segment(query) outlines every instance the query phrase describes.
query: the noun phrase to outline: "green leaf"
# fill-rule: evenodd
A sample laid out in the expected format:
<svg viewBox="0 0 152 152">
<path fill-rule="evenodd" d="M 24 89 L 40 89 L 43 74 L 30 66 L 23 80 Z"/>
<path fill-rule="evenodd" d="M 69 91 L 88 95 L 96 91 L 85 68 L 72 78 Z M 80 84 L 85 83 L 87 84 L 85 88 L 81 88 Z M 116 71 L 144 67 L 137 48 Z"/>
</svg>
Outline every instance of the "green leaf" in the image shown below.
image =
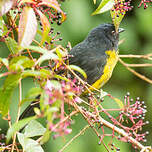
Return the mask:
<svg viewBox="0 0 152 152">
<path fill-rule="evenodd" d="M 9 66 L 9 62 L 7 58 L 0 58 L 0 62 L 2 62 L 7 68 Z"/>
<path fill-rule="evenodd" d="M 41 69 L 40 72 L 40 76 L 43 78 L 48 78 L 52 77 L 52 74 L 50 70 L 45 69 Z"/>
<path fill-rule="evenodd" d="M 93 0 L 94 4 L 96 4 L 96 0 Z"/>
<path fill-rule="evenodd" d="M 0 16 L 0 36 L 5 37 L 3 36 L 7 35 L 8 31 L 9 33 L 7 26 L 6 26 L 2 16 Z"/>
<path fill-rule="evenodd" d="M 42 138 L 40 142 L 41 145 L 45 143 L 49 140 L 51 132 L 49 132 L 51 131 L 47 129 Z"/>
<path fill-rule="evenodd" d="M 22 100 L 21 104 L 22 104 L 27 101 L 30 102 L 34 100 L 35 100 L 36 97 L 42 93 L 42 89 L 39 87 L 34 87 L 30 89 L 27 94 L 25 98 L 25 99 Z"/>
<path fill-rule="evenodd" d="M 25 137 L 31 137 L 40 136 L 44 134 L 46 130 L 47 129 L 43 127 L 38 121 L 34 120 L 33 120 L 31 121 L 30 121 L 28 125 L 25 127 L 25 132 L 24 133 Z"/>
<path fill-rule="evenodd" d="M 68 82 L 71 81 L 69 79 L 60 75 L 54 75 L 54 78 L 60 79 Z"/>
<path fill-rule="evenodd" d="M 14 75 L 9 75 L 6 79 L 2 88 L 0 88 L 0 113 L 4 116 L 6 116 L 8 112 L 11 100 L 11 97 L 14 90 L 17 86 L 19 82 L 19 80 L 21 77 L 21 75 L 19 74 L 12 74 Z"/>
<path fill-rule="evenodd" d="M 17 42 L 15 40 L 8 36 L 5 40 L 7 41 L 5 41 L 6 43 L 8 48 L 12 54 L 15 54 L 19 52 L 19 48 Z"/>
<path fill-rule="evenodd" d="M 17 133 L 17 136 L 19 141 L 23 148 L 23 151 L 28 152 L 44 152 L 44 151 L 38 142 L 30 138 L 25 137 L 25 135 L 21 133 Z"/>
<path fill-rule="evenodd" d="M 60 82 L 59 82 L 55 80 L 49 80 L 51 81 L 47 81 L 47 87 L 49 88 L 53 88 L 57 90 L 60 90 L 61 89 L 61 85 Z"/>
<path fill-rule="evenodd" d="M 24 49 L 29 49 L 35 51 L 39 53 L 42 53 L 43 54 L 48 52 L 48 50 L 44 48 L 36 46 L 26 46 L 28 47 L 24 47 Z"/>
<path fill-rule="evenodd" d="M 47 60 L 58 60 L 59 59 L 58 56 L 50 51 L 48 51 L 48 52 L 43 54 L 37 61 L 35 65 L 39 64 L 39 65 L 43 62 Z"/>
<path fill-rule="evenodd" d="M 11 138 L 15 133 L 21 129 L 32 120 L 36 119 L 35 115 L 34 117 L 29 117 L 21 120 L 15 123 L 8 129 L 7 134 L 7 138 L 6 136 L 7 140 L 7 144 Z"/>
<path fill-rule="evenodd" d="M 122 20 L 126 13 L 124 12 L 123 14 L 118 11 L 112 11 L 111 9 L 110 13 L 111 13 L 112 20 L 117 32 L 118 32 L 119 26 Z M 120 0 L 122 1 L 124 0 Z"/>
<path fill-rule="evenodd" d="M 22 78 L 29 77 L 36 77 L 41 75 L 40 71 L 28 70 L 26 70 L 22 72 Z"/>
<path fill-rule="evenodd" d="M 26 56 L 18 56 L 16 57 L 15 57 L 11 60 L 10 65 L 9 69 L 10 68 L 12 70 L 23 70 L 24 69 L 33 67 L 35 63 L 33 63 L 35 62 Z"/>
<path fill-rule="evenodd" d="M 71 69 L 76 71 L 80 73 L 81 75 L 82 73 L 82 75 L 86 80 L 87 76 L 84 70 L 79 67 L 75 65 L 69 65 L 68 67 Z"/>
<path fill-rule="evenodd" d="M 56 53 L 60 60 L 61 59 L 63 59 L 61 58 L 67 55 L 67 53 L 62 51 L 61 49 L 57 48 L 56 49 Z"/>
<path fill-rule="evenodd" d="M 38 77 L 39 76 L 41 78 L 50 78 L 52 75 L 50 71 L 51 70 L 41 69 L 40 71 L 28 70 L 23 71 L 22 74 L 22 78 L 29 77 Z"/>
<path fill-rule="evenodd" d="M 111 10 L 114 4 L 115 4 L 114 0 L 102 0 L 98 7 L 92 14 L 93 15 L 100 14 L 110 10 L 110 8 Z"/>
</svg>

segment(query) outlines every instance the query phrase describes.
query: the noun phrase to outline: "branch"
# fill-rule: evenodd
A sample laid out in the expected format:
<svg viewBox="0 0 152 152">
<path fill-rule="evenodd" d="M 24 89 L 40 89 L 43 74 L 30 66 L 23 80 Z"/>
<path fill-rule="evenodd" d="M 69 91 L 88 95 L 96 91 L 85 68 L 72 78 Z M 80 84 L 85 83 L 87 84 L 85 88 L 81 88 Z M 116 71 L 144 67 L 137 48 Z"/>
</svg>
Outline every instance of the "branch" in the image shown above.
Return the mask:
<svg viewBox="0 0 152 152">
<path fill-rule="evenodd" d="M 87 117 L 86 115 L 86 111 L 84 110 L 83 109 L 83 108 L 79 106 L 75 103 L 72 105 L 76 108 L 75 109 L 79 111 L 82 115 L 88 122 L 91 128 L 94 130 L 98 137 L 100 137 L 100 136 L 94 127 L 90 123 L 88 119 L 89 117 L 92 118 L 93 118 L 99 122 L 101 122 L 101 124 L 109 128 L 115 132 L 116 132 L 120 135 L 124 137 L 134 145 L 138 147 L 138 148 L 144 152 L 151 152 L 152 150 L 151 148 L 145 146 L 140 143 L 135 139 L 132 137 L 122 129 L 109 122 L 104 119 L 99 115 L 95 115 L 88 111 L 87 112 Z"/>
<path fill-rule="evenodd" d="M 63 152 L 65 149 L 67 147 L 78 137 L 86 131 L 90 126 L 91 125 L 86 125 L 80 132 L 71 139 L 68 143 L 63 146 L 61 150 L 59 150 L 59 152 Z"/>
<path fill-rule="evenodd" d="M 134 55 L 130 54 L 128 55 L 119 55 L 120 58 L 142 58 L 150 60 L 152 60 L 151 56 L 152 58 L 152 54 L 142 55 Z"/>
<path fill-rule="evenodd" d="M 152 67 L 152 64 L 147 64 L 149 63 L 143 64 L 126 64 L 126 63 L 124 64 L 128 67 Z"/>
<path fill-rule="evenodd" d="M 126 63 L 119 58 L 119 62 L 123 65 L 131 72 L 138 77 L 147 82 L 151 84 L 152 84 L 152 80 L 143 75 L 128 67 Z"/>
</svg>

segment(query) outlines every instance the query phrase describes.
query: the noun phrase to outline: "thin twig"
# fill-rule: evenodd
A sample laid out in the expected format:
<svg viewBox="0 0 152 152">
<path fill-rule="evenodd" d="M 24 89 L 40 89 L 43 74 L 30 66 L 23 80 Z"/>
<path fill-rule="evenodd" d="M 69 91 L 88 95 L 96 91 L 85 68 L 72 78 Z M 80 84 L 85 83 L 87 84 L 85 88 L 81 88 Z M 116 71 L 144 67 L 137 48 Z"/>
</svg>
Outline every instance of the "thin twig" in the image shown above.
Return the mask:
<svg viewBox="0 0 152 152">
<path fill-rule="evenodd" d="M 120 58 L 142 58 L 150 60 L 152 60 L 151 56 L 152 58 L 152 54 L 140 55 L 135 55 L 129 54 L 127 55 L 119 55 Z"/>
<path fill-rule="evenodd" d="M 0 73 L 0 78 L 1 78 L 8 75 L 15 74 L 18 72 L 6 72 L 1 74 Z"/>
<path fill-rule="evenodd" d="M 138 77 L 147 82 L 151 84 L 152 84 L 152 80 L 141 74 L 132 69 L 126 65 L 126 63 L 119 58 L 119 62 L 123 65 L 131 72 Z"/>
<path fill-rule="evenodd" d="M 64 122 L 77 113 L 78 113 L 78 111 L 74 111 L 72 112 L 68 115 L 68 116 L 63 119 L 52 128 L 52 130 L 54 130 Z"/>
<path fill-rule="evenodd" d="M 62 148 L 62 149 L 59 150 L 59 152 L 63 152 L 65 149 L 66 148 L 77 138 L 85 132 L 90 126 L 91 125 L 87 125 L 76 135 L 68 142 L 67 141 L 67 145 L 66 143 Z"/>
<path fill-rule="evenodd" d="M 126 63 L 124 64 L 128 67 L 152 67 L 152 64 L 147 64 L 149 63 L 143 64 L 126 64 Z"/>
<path fill-rule="evenodd" d="M 88 118 L 88 117 L 85 116 L 84 112 L 81 107 L 80 107 L 75 103 L 73 103 L 73 105 L 75 108 L 76 109 L 81 113 L 84 118 L 88 123 L 93 130 L 96 134 L 97 136 L 103 144 L 105 148 L 108 152 L 110 152 L 106 145 L 105 144 L 103 140 L 101 140 L 101 136 L 96 129 L 90 122 Z M 96 117 L 96 115 L 91 115 L 94 117 Z"/>
<path fill-rule="evenodd" d="M 123 136 L 127 139 L 132 143 L 138 147 L 138 148 L 143 149 L 146 147 L 140 143 L 132 137 L 125 132 L 124 130 L 117 127 L 104 119 L 100 116 L 98 117 L 99 121 L 101 121 L 103 125 L 113 130 L 118 133 L 118 134 Z"/>
<path fill-rule="evenodd" d="M 78 111 L 74 111 L 72 112 L 66 117 L 58 123 L 52 128 L 52 132 L 54 130 L 67 120 L 71 117 L 77 113 L 78 113 Z M 37 139 L 37 142 L 40 142 L 43 137 L 42 135 L 41 137 Z"/>
<path fill-rule="evenodd" d="M 91 113 L 92 112 L 87 111 L 87 113 L 88 117 L 93 118 L 97 118 L 99 121 L 100 122 L 105 126 L 113 130 L 119 134 L 120 135 L 121 135 L 127 139 L 141 150 L 146 149 L 147 149 L 146 146 L 143 145 L 136 140 L 123 130 L 124 129 L 119 128 L 113 124 L 109 122 L 104 119 L 99 115 L 98 116 Z M 79 109 L 79 111 L 87 121 L 88 121 L 84 113 L 85 113 L 85 111 L 75 103 L 74 102 L 74 106 L 78 111 Z M 95 128 L 89 123 L 91 122 L 88 122 L 92 129 L 93 128 Z M 100 137 L 98 133 L 97 132 L 97 136 Z M 151 148 L 149 151 L 152 150 Z"/>
</svg>

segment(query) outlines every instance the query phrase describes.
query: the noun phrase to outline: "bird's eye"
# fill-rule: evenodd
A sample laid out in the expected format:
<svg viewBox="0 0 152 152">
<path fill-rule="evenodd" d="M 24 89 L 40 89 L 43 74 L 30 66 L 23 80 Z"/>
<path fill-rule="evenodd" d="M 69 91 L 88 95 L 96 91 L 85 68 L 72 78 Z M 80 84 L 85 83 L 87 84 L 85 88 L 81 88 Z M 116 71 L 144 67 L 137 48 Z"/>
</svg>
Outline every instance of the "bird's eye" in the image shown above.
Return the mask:
<svg viewBox="0 0 152 152">
<path fill-rule="evenodd" d="M 112 31 L 112 34 L 116 33 L 114 32 L 116 31 Z"/>
</svg>

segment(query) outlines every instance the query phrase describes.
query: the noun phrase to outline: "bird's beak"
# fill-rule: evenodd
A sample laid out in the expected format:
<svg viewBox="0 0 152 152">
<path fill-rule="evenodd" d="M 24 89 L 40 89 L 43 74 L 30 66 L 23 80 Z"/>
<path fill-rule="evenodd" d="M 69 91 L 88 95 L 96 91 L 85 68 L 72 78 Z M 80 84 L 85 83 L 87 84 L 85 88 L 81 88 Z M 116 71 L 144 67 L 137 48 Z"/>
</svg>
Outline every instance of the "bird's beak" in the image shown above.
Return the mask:
<svg viewBox="0 0 152 152">
<path fill-rule="evenodd" d="M 120 33 L 126 31 L 122 28 L 119 28 L 118 31 Z"/>
</svg>

